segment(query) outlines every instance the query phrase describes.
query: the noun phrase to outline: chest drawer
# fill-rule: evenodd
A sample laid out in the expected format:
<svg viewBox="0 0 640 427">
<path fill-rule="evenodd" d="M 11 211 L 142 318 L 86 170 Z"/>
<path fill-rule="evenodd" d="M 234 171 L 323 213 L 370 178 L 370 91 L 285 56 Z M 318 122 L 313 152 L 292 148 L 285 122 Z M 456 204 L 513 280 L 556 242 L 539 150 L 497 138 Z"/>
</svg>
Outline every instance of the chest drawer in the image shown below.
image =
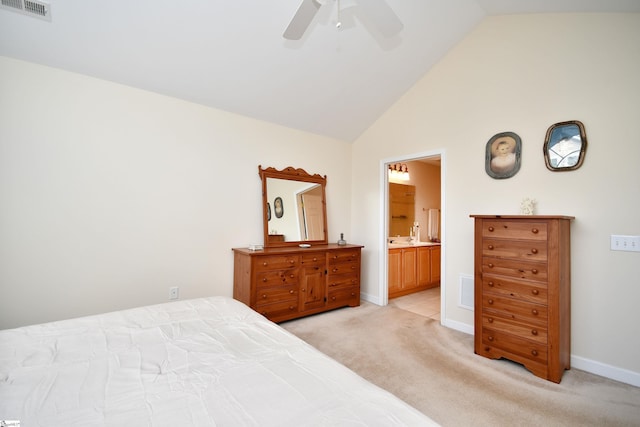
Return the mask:
<svg viewBox="0 0 640 427">
<path fill-rule="evenodd" d="M 528 325 L 510 321 L 501 317 L 488 314 L 483 314 L 483 327 L 511 334 L 519 337 L 536 341 L 542 344 L 547 344 L 547 331 L 546 327 L 539 325 Z"/>
<path fill-rule="evenodd" d="M 493 294 L 498 296 L 509 297 L 541 304 L 547 304 L 548 293 L 545 284 L 541 284 L 536 282 L 527 282 L 517 279 L 511 279 L 507 277 L 496 275 L 486 274 L 482 276 L 484 294 Z"/>
<path fill-rule="evenodd" d="M 495 239 L 483 239 L 482 244 L 482 252 L 483 256 L 506 258 L 514 259 L 538 261 L 545 261 L 547 258 L 547 243 L 543 241 L 509 240 Z"/>
<path fill-rule="evenodd" d="M 482 274 L 494 274 L 507 276 L 515 278 L 546 282 L 548 277 L 547 266 L 547 262 L 531 262 L 519 260 L 512 260 L 489 257 L 482 257 Z"/>
<path fill-rule="evenodd" d="M 482 236 L 485 238 L 501 238 L 525 240 L 534 240 L 547 241 L 547 223 L 543 222 L 515 221 L 493 220 L 483 220 Z"/>
<path fill-rule="evenodd" d="M 256 259 L 255 264 L 255 271 L 262 271 L 278 269 L 294 268 L 299 266 L 300 261 L 300 257 L 297 255 L 280 255 L 276 256 L 266 256 Z"/>
<path fill-rule="evenodd" d="M 542 363 L 546 363 L 548 359 L 547 345 L 545 344 L 518 337 L 507 333 L 488 328 L 482 328 L 482 343 L 486 346 L 485 350 L 490 354 L 494 350 L 492 347 L 507 351 L 518 356 L 538 362 Z"/>
<path fill-rule="evenodd" d="M 298 269 L 289 269 L 287 270 L 273 270 L 258 272 L 256 275 L 256 287 L 260 288 L 278 286 L 289 284 L 293 284 L 297 283 L 298 277 Z"/>
<path fill-rule="evenodd" d="M 548 309 L 546 305 L 539 304 L 491 295 L 483 295 L 483 314 L 491 314 L 515 321 L 526 323 L 534 323 L 540 325 L 546 325 L 548 318 Z"/>
</svg>

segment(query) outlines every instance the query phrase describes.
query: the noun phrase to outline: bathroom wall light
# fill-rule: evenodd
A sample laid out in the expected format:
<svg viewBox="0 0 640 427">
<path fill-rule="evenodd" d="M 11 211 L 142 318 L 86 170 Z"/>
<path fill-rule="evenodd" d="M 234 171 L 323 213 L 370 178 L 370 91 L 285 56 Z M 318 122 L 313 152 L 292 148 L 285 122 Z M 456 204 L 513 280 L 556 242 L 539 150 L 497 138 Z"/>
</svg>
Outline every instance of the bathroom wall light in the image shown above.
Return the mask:
<svg viewBox="0 0 640 427">
<path fill-rule="evenodd" d="M 408 168 L 406 164 L 402 163 L 398 163 L 394 164 L 389 164 L 389 181 L 409 181 L 410 179 Z"/>
</svg>

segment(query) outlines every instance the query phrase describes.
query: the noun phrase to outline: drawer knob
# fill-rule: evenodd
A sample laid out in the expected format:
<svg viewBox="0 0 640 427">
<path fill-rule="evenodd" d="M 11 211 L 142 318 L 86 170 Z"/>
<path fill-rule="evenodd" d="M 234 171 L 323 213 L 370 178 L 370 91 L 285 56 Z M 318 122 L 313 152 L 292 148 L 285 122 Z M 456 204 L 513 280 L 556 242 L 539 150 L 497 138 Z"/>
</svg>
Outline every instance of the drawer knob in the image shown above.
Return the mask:
<svg viewBox="0 0 640 427">
<path fill-rule="evenodd" d="M 536 336 L 538 335 L 538 331 L 535 329 L 534 329 L 531 331 L 532 335 Z"/>
<path fill-rule="evenodd" d="M 267 278 L 263 278 L 262 280 L 263 282 L 267 282 Z"/>
<path fill-rule="evenodd" d="M 494 319 L 492 318 L 488 318 L 488 322 L 491 323 L 495 322 L 494 321 Z"/>
<path fill-rule="evenodd" d="M 355 292 L 351 292 L 351 296 L 355 296 L 357 294 Z"/>
<path fill-rule="evenodd" d="M 266 262 L 267 261 L 263 262 L 263 266 L 267 266 L 269 264 Z"/>
<path fill-rule="evenodd" d="M 492 245 L 488 245 L 488 249 L 491 250 L 495 249 L 494 248 L 494 246 Z"/>
<path fill-rule="evenodd" d="M 294 294 L 294 290 L 293 289 L 289 291 L 290 294 Z"/>
<path fill-rule="evenodd" d="M 492 342 L 494 339 L 494 337 L 493 336 L 489 336 L 488 339 L 488 340 Z"/>
<path fill-rule="evenodd" d="M 293 259 L 289 261 L 291 263 L 289 264 L 294 264 L 295 262 Z"/>
<path fill-rule="evenodd" d="M 530 251 L 534 254 L 537 254 L 538 252 L 539 251 L 535 248 L 534 248 Z"/>
<path fill-rule="evenodd" d="M 289 306 L 289 310 L 291 311 L 294 310 L 295 307 L 293 306 Z"/>
<path fill-rule="evenodd" d="M 267 298 L 267 295 L 266 294 L 262 294 L 262 298 L 265 299 Z"/>
<path fill-rule="evenodd" d="M 538 356 L 538 354 L 537 349 L 536 351 L 535 349 L 531 351 L 531 354 L 534 356 Z"/>
<path fill-rule="evenodd" d="M 537 316 L 539 314 L 537 309 L 532 309 L 532 314 Z"/>
<path fill-rule="evenodd" d="M 303 288 L 302 287 L 301 292 L 306 292 L 306 290 L 307 289 Z"/>
<path fill-rule="evenodd" d="M 494 230 L 494 227 L 490 226 L 489 228 L 488 226 L 488 230 L 491 232 L 495 231 Z"/>
<path fill-rule="evenodd" d="M 335 267 L 332 271 L 333 273 L 334 271 L 334 273 L 338 271 L 337 267 L 336 269 Z"/>
<path fill-rule="evenodd" d="M 532 269 L 532 274 L 538 274 L 538 270 L 536 269 Z"/>
<path fill-rule="evenodd" d="M 489 281 L 488 284 L 489 287 L 494 287 L 494 283 L 491 281 Z"/>
<path fill-rule="evenodd" d="M 489 263 L 488 266 L 489 268 L 493 268 L 495 266 L 491 263 Z"/>
<path fill-rule="evenodd" d="M 488 302 L 489 304 L 493 304 L 495 302 L 491 299 L 489 299 Z"/>
<path fill-rule="evenodd" d="M 536 289 L 533 289 L 532 292 L 533 295 L 538 295 L 539 293 L 540 292 Z"/>
<path fill-rule="evenodd" d="M 534 228 L 531 230 L 533 234 L 536 234 L 540 231 L 536 228 Z"/>
<path fill-rule="evenodd" d="M 291 274 L 290 277 L 291 278 L 293 279 L 295 277 L 294 274 Z"/>
<path fill-rule="evenodd" d="M 335 298 L 337 297 L 333 296 L 331 297 L 332 301 L 335 301 L 337 299 Z"/>
</svg>

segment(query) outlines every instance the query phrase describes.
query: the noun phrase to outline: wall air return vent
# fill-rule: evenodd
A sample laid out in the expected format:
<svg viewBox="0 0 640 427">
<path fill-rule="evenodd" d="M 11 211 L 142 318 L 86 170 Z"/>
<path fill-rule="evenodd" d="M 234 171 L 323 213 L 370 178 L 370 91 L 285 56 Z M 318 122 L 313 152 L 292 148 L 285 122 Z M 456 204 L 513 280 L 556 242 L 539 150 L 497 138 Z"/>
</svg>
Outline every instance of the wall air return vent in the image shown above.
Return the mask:
<svg viewBox="0 0 640 427">
<path fill-rule="evenodd" d="M 0 0 L 0 9 L 8 10 L 12 11 L 51 22 L 51 7 L 49 3 L 37 0 Z"/>
</svg>

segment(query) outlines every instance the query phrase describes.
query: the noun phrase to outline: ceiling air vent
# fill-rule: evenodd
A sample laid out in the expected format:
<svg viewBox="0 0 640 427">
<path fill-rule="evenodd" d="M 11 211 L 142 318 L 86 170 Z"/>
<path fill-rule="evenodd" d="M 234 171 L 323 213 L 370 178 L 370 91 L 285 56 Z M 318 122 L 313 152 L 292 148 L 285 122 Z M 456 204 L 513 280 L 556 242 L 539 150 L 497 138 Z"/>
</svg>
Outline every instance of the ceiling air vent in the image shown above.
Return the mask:
<svg viewBox="0 0 640 427">
<path fill-rule="evenodd" d="M 10 10 L 19 13 L 51 22 L 51 8 L 50 4 L 42 1 L 32 0 L 0 0 L 0 9 Z"/>
</svg>

